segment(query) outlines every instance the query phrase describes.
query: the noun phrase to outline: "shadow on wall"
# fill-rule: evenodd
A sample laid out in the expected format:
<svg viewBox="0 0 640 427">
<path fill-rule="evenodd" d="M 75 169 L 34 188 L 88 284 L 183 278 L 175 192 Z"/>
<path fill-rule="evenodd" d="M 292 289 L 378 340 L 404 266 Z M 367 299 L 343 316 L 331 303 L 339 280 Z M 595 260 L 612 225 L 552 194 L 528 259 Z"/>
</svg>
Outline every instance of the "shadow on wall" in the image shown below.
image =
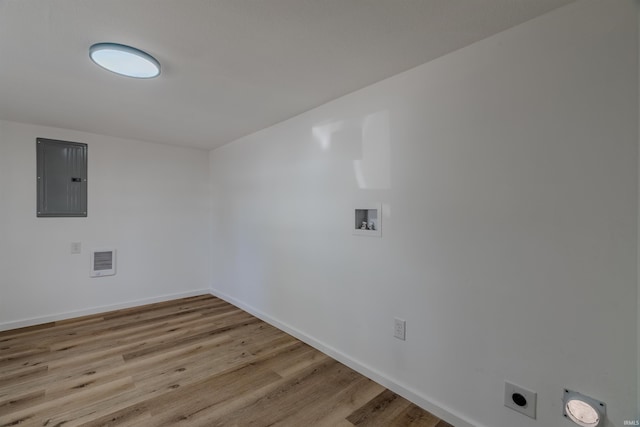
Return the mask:
<svg viewBox="0 0 640 427">
<path fill-rule="evenodd" d="M 389 110 L 384 110 L 354 119 L 334 121 L 326 124 L 314 126 L 312 130 L 312 135 L 324 152 L 332 149 L 332 143 L 336 144 L 345 139 L 349 142 L 359 140 L 361 147 L 359 158 L 353 160 L 354 177 L 360 189 L 391 189 L 390 164 L 390 139 Z"/>
</svg>

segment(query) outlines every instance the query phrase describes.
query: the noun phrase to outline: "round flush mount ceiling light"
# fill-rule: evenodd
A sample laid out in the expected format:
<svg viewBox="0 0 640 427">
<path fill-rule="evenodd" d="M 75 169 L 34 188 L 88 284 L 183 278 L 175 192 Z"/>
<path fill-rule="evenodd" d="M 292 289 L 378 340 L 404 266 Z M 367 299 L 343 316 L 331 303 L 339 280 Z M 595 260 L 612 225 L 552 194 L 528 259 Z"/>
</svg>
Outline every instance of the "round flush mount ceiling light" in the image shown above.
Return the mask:
<svg viewBox="0 0 640 427">
<path fill-rule="evenodd" d="M 603 425 L 602 422 L 606 413 L 606 405 L 602 402 L 581 394 L 577 392 L 566 389 L 564 390 L 563 406 L 564 416 L 572 421 L 576 424 L 582 427 L 597 427 Z"/>
<path fill-rule="evenodd" d="M 129 77 L 145 79 L 157 77 L 160 73 L 160 64 L 155 58 L 143 51 L 129 46 L 115 43 L 97 43 L 90 47 L 89 54 L 92 61 L 101 67 L 117 74 Z"/>
</svg>

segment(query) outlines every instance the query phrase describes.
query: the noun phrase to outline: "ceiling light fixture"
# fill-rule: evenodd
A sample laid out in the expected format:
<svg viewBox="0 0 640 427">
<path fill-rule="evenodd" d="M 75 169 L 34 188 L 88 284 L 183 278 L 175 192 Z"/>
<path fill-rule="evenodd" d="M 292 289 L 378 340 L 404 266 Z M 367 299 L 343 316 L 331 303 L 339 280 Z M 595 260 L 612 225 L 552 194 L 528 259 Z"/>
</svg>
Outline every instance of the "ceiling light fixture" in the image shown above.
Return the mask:
<svg viewBox="0 0 640 427">
<path fill-rule="evenodd" d="M 160 64 L 155 58 L 143 51 L 129 46 L 115 43 L 97 43 L 90 47 L 89 54 L 92 61 L 101 67 L 117 74 L 129 77 L 145 79 L 157 77 L 160 73 Z"/>
<path fill-rule="evenodd" d="M 582 427 L 596 427 L 601 426 L 606 413 L 606 406 L 604 403 L 571 390 L 565 389 L 563 400 L 563 415 L 568 418 L 576 424 Z"/>
</svg>

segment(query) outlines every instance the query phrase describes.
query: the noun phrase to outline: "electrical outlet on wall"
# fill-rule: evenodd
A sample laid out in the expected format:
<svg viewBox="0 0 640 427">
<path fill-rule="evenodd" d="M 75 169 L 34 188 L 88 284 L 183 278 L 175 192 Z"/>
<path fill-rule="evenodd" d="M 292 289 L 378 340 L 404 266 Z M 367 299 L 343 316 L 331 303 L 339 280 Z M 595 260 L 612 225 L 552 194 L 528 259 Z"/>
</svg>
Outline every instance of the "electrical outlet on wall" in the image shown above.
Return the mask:
<svg viewBox="0 0 640 427">
<path fill-rule="evenodd" d="M 81 242 L 72 242 L 70 246 L 71 254 L 80 254 L 81 252 Z"/>
<path fill-rule="evenodd" d="M 395 337 L 401 340 L 405 340 L 406 338 L 406 321 L 402 319 L 396 318 L 394 320 L 394 337 Z"/>
</svg>

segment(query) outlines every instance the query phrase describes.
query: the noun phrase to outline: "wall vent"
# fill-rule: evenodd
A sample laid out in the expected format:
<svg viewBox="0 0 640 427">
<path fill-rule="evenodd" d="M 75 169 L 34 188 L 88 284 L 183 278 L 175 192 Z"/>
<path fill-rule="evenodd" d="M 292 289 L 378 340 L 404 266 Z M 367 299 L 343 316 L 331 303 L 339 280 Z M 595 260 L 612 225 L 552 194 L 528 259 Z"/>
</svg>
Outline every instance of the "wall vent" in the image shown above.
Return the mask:
<svg viewBox="0 0 640 427">
<path fill-rule="evenodd" d="M 116 249 L 97 249 L 91 251 L 91 277 L 98 277 L 116 275 Z"/>
</svg>

